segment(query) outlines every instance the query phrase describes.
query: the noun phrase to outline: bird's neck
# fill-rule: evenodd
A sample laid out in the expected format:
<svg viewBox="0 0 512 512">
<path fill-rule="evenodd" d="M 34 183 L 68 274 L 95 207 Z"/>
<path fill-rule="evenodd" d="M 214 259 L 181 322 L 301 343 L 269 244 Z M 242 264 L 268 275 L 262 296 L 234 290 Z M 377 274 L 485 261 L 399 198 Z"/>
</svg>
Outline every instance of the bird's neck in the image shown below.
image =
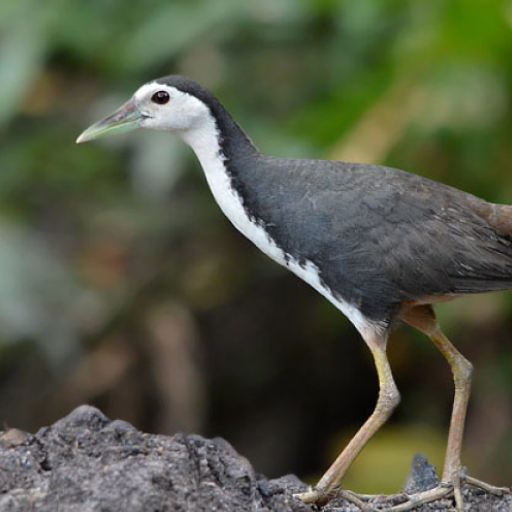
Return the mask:
<svg viewBox="0 0 512 512">
<path fill-rule="evenodd" d="M 261 155 L 241 128 L 219 102 L 215 109 L 210 108 L 210 113 L 197 124 L 181 134 L 182 139 L 193 149 L 200 162 L 213 195 L 223 212 L 237 228 L 250 238 L 247 221 L 251 214 L 244 208 L 243 194 L 241 188 L 245 186 L 240 181 L 240 170 L 249 166 Z"/>
<path fill-rule="evenodd" d="M 260 154 L 248 136 L 216 98 L 208 105 L 209 111 L 201 121 L 181 134 L 185 142 L 193 149 L 201 163 L 205 172 L 208 173 L 213 162 L 219 160 L 226 162 L 228 171 L 236 174 L 236 167 Z"/>
</svg>

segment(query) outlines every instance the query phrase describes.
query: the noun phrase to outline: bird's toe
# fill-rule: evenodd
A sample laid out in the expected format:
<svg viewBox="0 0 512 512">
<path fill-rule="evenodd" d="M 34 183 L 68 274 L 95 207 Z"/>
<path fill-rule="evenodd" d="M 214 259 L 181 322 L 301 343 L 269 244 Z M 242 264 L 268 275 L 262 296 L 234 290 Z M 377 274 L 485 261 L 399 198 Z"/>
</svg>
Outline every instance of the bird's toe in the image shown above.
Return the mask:
<svg viewBox="0 0 512 512">
<path fill-rule="evenodd" d="M 466 475 L 462 477 L 462 478 L 465 483 L 473 487 L 479 488 L 491 494 L 501 496 L 508 494 L 512 494 L 512 487 L 501 487 L 492 485 L 472 477 Z"/>
</svg>

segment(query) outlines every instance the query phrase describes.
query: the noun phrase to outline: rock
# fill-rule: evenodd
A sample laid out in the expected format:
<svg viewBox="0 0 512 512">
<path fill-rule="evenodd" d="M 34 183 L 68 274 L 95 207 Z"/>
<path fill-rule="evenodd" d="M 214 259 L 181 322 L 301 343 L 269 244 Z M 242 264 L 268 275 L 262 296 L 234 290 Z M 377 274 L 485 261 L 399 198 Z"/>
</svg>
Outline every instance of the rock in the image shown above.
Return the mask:
<svg viewBox="0 0 512 512">
<path fill-rule="evenodd" d="M 0 512 L 40 512 L 166 512 L 219 511 L 298 512 L 310 510 L 281 485 L 270 482 L 254 472 L 249 462 L 238 454 L 227 442 L 221 439 L 207 440 L 199 436 L 179 434 L 172 437 L 143 434 L 124 421 L 111 421 L 94 407 L 82 406 L 50 427 L 43 428 L 35 435 L 6 436 L 10 430 L 0 438 L 7 436 L 10 442 L 0 444 Z"/>
<path fill-rule="evenodd" d="M 418 454 L 414 457 L 410 471 L 403 489 L 404 493 L 411 494 L 422 492 L 437 487 L 440 482 L 436 472 L 436 467 L 429 463 L 425 455 L 421 454 Z"/>
<path fill-rule="evenodd" d="M 255 472 L 249 462 L 241 456 L 223 439 L 208 440 L 196 435 L 179 434 L 172 437 L 142 433 L 126 422 L 110 420 L 94 407 L 82 406 L 50 427 L 43 428 L 34 435 L 11 429 L 0 434 L 0 512 L 201 512 L 312 512 L 315 508 L 302 504 L 292 493 L 306 491 L 308 487 L 293 475 L 270 481 Z M 470 511 L 512 512 L 512 497 L 494 497 L 478 491 L 464 490 Z M 418 459 L 413 467 L 409 484 L 411 489 L 423 489 L 432 484 L 431 469 L 425 459 Z M 357 507 L 338 498 L 325 507 L 324 511 L 348 512 L 358 511 Z M 418 512 L 449 510 L 450 500 L 423 506 Z M 381 501 L 377 498 L 368 504 L 378 509 Z"/>
</svg>

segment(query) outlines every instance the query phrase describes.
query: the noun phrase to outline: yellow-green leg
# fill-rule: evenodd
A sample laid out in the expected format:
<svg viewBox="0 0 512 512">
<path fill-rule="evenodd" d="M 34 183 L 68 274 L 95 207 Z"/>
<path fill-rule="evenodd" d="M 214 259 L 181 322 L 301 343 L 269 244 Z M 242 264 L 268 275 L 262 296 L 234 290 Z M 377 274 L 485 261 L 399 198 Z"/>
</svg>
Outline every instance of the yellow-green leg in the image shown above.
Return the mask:
<svg viewBox="0 0 512 512">
<path fill-rule="evenodd" d="M 472 365 L 468 360 L 464 358 L 439 329 L 429 336 L 431 339 L 450 364 L 452 370 L 455 388 L 454 400 L 449 433 L 442 479 L 443 482 L 451 482 L 454 486 L 454 495 L 457 507 L 461 510 L 463 509 L 461 490 L 461 456 L 462 444 L 465 421 L 471 386 Z"/>
<path fill-rule="evenodd" d="M 408 323 L 428 335 L 450 365 L 453 375 L 455 390 L 453 407 L 442 479 L 442 482 L 453 486 L 456 505 L 458 510 L 463 510 L 463 503 L 461 491 L 461 452 L 465 421 L 471 386 L 472 365 L 452 344 L 442 332 L 440 328 L 432 308 L 428 306 L 414 308 L 405 318 Z"/>
<path fill-rule="evenodd" d="M 406 501 L 385 510 L 389 512 L 409 512 L 421 505 L 444 498 L 453 492 L 458 512 L 463 512 L 464 508 L 461 490 L 462 482 L 482 489 L 487 492 L 500 495 L 511 493 L 511 489 L 495 487 L 462 474 L 461 453 L 465 420 L 471 385 L 472 366 L 452 344 L 441 331 L 431 305 L 413 307 L 404 312 L 400 318 L 422 332 L 427 334 L 449 363 L 452 370 L 455 388 L 454 400 L 441 486 L 416 494 L 407 496 Z M 331 499 L 340 486 L 343 477 L 350 466 L 367 442 L 388 419 L 399 402 L 400 397 L 392 376 L 385 350 L 385 337 L 376 340 L 372 338 L 366 340 L 372 351 L 379 378 L 380 391 L 376 407 L 373 413 L 338 457 L 322 478 L 314 490 L 298 495 L 305 503 L 323 504 Z M 343 496 L 364 511 L 373 509 L 366 504 L 370 496 L 358 495 L 349 491 L 343 491 Z"/>
<path fill-rule="evenodd" d="M 375 345 L 371 347 L 378 375 L 380 389 L 377 404 L 373 413 L 356 434 L 321 479 L 313 491 L 299 495 L 303 502 L 321 504 L 329 500 L 340 485 L 341 481 L 347 470 L 369 440 L 388 419 L 400 401 L 400 396 L 392 375 L 385 349 Z"/>
</svg>

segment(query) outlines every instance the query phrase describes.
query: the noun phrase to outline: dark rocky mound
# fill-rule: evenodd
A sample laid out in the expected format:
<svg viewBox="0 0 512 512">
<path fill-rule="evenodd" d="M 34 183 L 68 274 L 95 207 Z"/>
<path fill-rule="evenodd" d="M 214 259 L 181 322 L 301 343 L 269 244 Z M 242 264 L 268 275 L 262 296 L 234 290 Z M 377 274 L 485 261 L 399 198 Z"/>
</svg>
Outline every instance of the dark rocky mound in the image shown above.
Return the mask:
<svg viewBox="0 0 512 512">
<path fill-rule="evenodd" d="M 310 512 L 314 509 L 293 498 L 292 493 L 306 489 L 305 484 L 291 476 L 269 481 L 255 472 L 248 461 L 237 453 L 227 442 L 221 439 L 207 440 L 199 436 L 178 434 L 172 437 L 143 434 L 124 421 L 111 421 L 95 408 L 83 406 L 50 427 L 42 428 L 35 436 L 13 429 L 0 434 L 0 512 L 167 512 L 223 511 L 228 512 Z M 466 490 L 467 510 L 478 512 L 512 512 L 512 496 L 496 497 L 477 491 Z M 436 484 L 431 469 L 426 462 L 420 460 L 408 481 L 408 489 L 418 490 Z M 323 511 L 354 512 L 359 508 L 342 500 L 335 500 Z M 419 511 L 449 510 L 452 505 L 450 499 L 422 507 Z M 385 504 L 377 499 L 367 505 L 379 509 Z"/>
</svg>

